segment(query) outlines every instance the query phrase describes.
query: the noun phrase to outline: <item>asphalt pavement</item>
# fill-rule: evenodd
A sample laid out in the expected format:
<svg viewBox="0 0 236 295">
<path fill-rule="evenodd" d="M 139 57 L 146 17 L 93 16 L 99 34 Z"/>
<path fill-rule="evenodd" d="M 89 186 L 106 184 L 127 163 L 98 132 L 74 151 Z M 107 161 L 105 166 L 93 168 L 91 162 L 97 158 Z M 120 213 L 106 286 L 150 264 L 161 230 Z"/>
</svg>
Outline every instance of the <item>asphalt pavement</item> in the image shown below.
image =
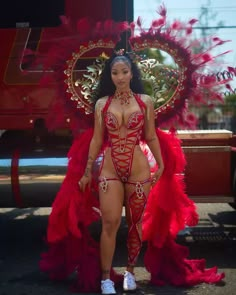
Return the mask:
<svg viewBox="0 0 236 295">
<path fill-rule="evenodd" d="M 46 248 L 43 239 L 45 235 L 48 217 L 51 208 L 29 208 L 25 209 L 7 208 L 6 209 L 0 209 L 0 295 L 68 295 L 72 293 L 69 291 L 70 281 L 60 282 L 53 282 L 49 280 L 47 276 L 39 271 L 38 264 L 40 253 Z M 149 275 L 143 266 L 143 250 L 142 252 L 135 272 L 138 285 L 138 291 L 134 294 L 156 294 L 165 295 L 169 294 L 178 295 L 206 295 L 210 294 L 219 295 L 232 295 L 236 294 L 236 260 L 235 256 L 236 246 L 236 211 L 227 204 L 197 204 L 200 220 L 198 226 L 194 228 L 187 228 L 178 235 L 178 242 L 188 245 L 190 252 L 190 258 L 206 258 L 207 262 L 207 267 L 218 266 L 219 270 L 225 272 L 226 277 L 224 281 L 217 285 L 204 284 L 191 288 L 176 288 L 171 286 L 155 287 L 149 284 Z M 114 266 L 115 270 L 122 273 L 126 262 L 126 248 L 125 244 L 127 228 L 124 221 L 119 231 L 117 241 L 119 248 L 114 257 Z M 123 294 L 121 290 L 118 289 L 119 294 Z"/>
</svg>

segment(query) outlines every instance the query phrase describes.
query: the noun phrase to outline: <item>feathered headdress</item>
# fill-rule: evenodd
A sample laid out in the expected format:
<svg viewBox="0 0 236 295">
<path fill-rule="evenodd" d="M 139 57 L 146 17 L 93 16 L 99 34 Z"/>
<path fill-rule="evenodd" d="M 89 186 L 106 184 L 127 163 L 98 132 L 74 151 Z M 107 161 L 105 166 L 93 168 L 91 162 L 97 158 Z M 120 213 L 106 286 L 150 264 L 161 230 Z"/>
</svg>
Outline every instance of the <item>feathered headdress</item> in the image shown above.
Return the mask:
<svg viewBox="0 0 236 295">
<path fill-rule="evenodd" d="M 106 59 L 114 50 L 122 32 L 126 31 L 130 32 L 129 40 L 132 52 L 141 71 L 143 81 L 154 103 L 156 118 L 156 124 L 161 127 L 169 126 L 174 123 L 191 129 L 197 124 L 194 115 L 187 112 L 189 104 L 216 102 L 222 102 L 221 88 L 229 81 L 219 81 L 214 73 L 217 57 L 212 54 L 214 48 L 227 42 L 215 37 L 211 38 L 210 47 L 206 49 L 201 46 L 201 41 L 192 37 L 193 26 L 198 20 L 192 19 L 186 23 L 175 21 L 168 26 L 166 21 L 167 15 L 166 7 L 162 5 L 158 10 L 159 18 L 152 21 L 150 28 L 144 30 L 140 16 L 137 21 L 129 24 L 125 22 L 115 22 L 111 20 L 95 23 L 86 18 L 78 21 L 75 29 L 71 28 L 68 20 L 63 16 L 62 21 L 62 27 L 66 32 L 66 37 L 59 40 L 50 49 L 44 62 L 45 75 L 41 83 L 53 81 L 57 90 L 53 103 L 52 110 L 49 114 L 48 124 L 51 129 L 57 127 L 64 121 L 65 112 L 71 123 L 71 129 L 85 128 L 93 122 L 93 104 L 91 100 L 91 96 L 97 84 Z M 144 53 L 151 49 L 167 53 L 175 62 L 165 66 L 155 57 L 148 57 Z"/>
</svg>

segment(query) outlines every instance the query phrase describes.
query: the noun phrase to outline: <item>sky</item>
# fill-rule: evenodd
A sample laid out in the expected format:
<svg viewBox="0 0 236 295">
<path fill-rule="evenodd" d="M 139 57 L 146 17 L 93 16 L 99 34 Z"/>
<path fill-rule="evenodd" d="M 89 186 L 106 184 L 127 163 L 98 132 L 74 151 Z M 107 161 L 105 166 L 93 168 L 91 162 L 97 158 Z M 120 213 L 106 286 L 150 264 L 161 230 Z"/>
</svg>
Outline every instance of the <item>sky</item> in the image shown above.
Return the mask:
<svg viewBox="0 0 236 295">
<path fill-rule="evenodd" d="M 149 27 L 152 20 L 158 18 L 156 11 L 161 4 L 165 5 L 167 9 L 167 21 L 171 22 L 176 19 L 186 22 L 192 18 L 199 19 L 201 11 L 201 7 L 208 7 L 208 16 L 205 20 L 205 24 L 210 27 L 215 26 L 220 22 L 222 22 L 223 26 L 234 26 L 235 28 L 222 28 L 213 33 L 224 40 L 232 40 L 223 46 L 217 48 L 222 52 L 227 50 L 231 50 L 233 51 L 223 56 L 225 64 L 229 66 L 236 67 L 236 3 L 235 0 L 177 0 L 167 0 L 163 1 L 157 0 L 134 0 L 134 20 L 136 20 L 138 16 L 141 16 L 145 27 Z M 197 29 L 193 31 L 197 34 L 201 32 Z M 195 26 L 200 26 L 197 22 Z"/>
</svg>

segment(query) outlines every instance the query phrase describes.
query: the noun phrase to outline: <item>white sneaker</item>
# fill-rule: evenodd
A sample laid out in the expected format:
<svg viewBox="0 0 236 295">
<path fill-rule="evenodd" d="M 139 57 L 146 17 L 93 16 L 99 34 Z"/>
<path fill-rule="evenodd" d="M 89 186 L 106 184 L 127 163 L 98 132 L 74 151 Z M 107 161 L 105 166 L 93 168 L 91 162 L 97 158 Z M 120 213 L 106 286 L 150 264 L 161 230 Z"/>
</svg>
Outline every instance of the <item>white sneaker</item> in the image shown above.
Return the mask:
<svg viewBox="0 0 236 295">
<path fill-rule="evenodd" d="M 116 294 L 116 292 L 114 286 L 114 282 L 109 279 L 105 279 L 107 280 L 102 280 L 101 283 L 101 290 L 102 294 Z"/>
<path fill-rule="evenodd" d="M 131 273 L 127 271 L 125 271 L 124 275 L 123 286 L 123 290 L 126 291 L 132 291 L 136 290 L 137 286 L 135 280 L 135 276 Z"/>
</svg>

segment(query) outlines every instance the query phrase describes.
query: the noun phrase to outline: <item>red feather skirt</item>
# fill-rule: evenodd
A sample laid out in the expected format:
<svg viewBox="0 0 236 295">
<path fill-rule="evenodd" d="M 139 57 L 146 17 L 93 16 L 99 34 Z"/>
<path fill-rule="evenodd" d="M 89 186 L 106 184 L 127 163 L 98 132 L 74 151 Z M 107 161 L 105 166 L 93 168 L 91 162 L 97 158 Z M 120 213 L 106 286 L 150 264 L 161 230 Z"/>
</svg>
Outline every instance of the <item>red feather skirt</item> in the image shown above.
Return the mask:
<svg viewBox="0 0 236 295">
<path fill-rule="evenodd" d="M 143 220 L 143 240 L 147 242 L 147 247 L 143 262 L 150 275 L 150 282 L 155 285 L 171 284 L 175 286 L 191 286 L 202 283 L 216 283 L 224 279 L 224 273 L 218 273 L 216 267 L 206 269 L 206 262 L 203 258 L 198 260 L 188 259 L 189 251 L 187 247 L 176 243 L 176 237 L 179 231 L 183 230 L 186 225 L 193 226 L 197 224 L 198 220 L 195 204 L 185 193 L 183 173 L 186 162 L 179 139 L 172 133 L 168 133 L 157 129 L 156 131 L 160 142 L 165 168 L 163 175 L 150 192 Z M 73 286 L 73 291 L 86 292 L 95 292 L 100 291 L 100 283 L 101 277 L 99 251 L 99 244 L 92 236 L 89 230 L 90 225 L 100 220 L 98 196 L 96 178 L 95 178 L 91 189 L 82 194 L 78 187 L 78 182 L 83 174 L 86 165 L 89 146 L 93 133 L 93 129 L 89 129 L 75 140 L 68 154 L 68 169 L 64 180 L 52 206 L 52 210 L 48 220 L 47 237 L 48 251 L 40 256 L 40 269 L 45 272 L 54 280 L 63 280 L 73 273 L 76 273 L 76 280 Z M 112 269 L 111 278 L 116 282 L 121 281 L 122 277 Z"/>
</svg>

